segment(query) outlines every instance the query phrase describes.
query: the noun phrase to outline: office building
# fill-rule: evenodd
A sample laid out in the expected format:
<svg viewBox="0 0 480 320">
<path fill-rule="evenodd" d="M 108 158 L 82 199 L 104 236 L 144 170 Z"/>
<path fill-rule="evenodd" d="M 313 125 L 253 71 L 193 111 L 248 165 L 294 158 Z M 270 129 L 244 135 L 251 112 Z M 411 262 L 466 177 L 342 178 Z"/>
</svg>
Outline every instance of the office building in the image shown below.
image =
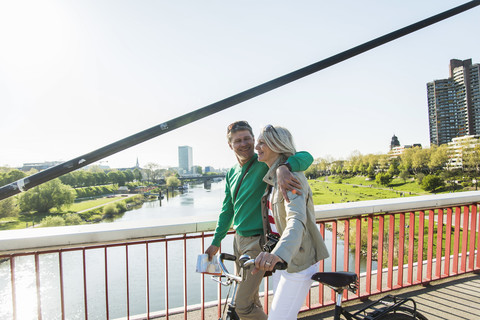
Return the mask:
<svg viewBox="0 0 480 320">
<path fill-rule="evenodd" d="M 192 173 L 193 161 L 193 155 L 192 148 L 189 146 L 179 146 L 178 149 L 179 169 L 179 173 L 187 174 Z"/>
<path fill-rule="evenodd" d="M 439 145 L 451 142 L 453 138 L 471 135 L 476 135 L 480 134 L 480 64 L 472 64 L 472 59 L 464 60 L 451 59 L 450 64 L 450 77 L 447 79 L 436 80 L 427 84 L 428 109 L 429 118 L 430 140 L 431 144 Z"/>
</svg>

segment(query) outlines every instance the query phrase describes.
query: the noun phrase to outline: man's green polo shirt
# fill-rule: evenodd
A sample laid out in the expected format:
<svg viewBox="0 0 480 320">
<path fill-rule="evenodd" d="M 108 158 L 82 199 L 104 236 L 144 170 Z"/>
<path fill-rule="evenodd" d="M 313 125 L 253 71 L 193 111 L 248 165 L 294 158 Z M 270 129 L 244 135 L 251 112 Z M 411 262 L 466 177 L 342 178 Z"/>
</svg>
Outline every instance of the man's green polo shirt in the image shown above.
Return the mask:
<svg viewBox="0 0 480 320">
<path fill-rule="evenodd" d="M 225 196 L 217 224 L 212 244 L 218 247 L 232 225 L 238 234 L 242 236 L 251 236 L 263 234 L 263 225 L 261 217 L 261 199 L 266 189 L 266 183 L 262 180 L 268 170 L 268 166 L 264 162 L 259 162 L 257 154 L 255 154 L 245 165 L 241 166 L 237 163 L 227 172 L 226 179 Z M 288 159 L 293 171 L 305 171 L 313 161 L 313 157 L 308 152 L 300 152 Z M 238 191 L 235 202 L 233 199 L 241 178 L 251 162 L 253 162 L 243 180 Z"/>
</svg>

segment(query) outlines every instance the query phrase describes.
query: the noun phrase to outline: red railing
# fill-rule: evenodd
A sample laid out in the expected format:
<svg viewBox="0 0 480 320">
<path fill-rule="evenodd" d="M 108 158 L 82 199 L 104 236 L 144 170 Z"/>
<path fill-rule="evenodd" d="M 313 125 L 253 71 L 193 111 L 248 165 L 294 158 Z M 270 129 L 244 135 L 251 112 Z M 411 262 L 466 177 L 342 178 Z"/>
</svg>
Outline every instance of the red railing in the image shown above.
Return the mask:
<svg viewBox="0 0 480 320">
<path fill-rule="evenodd" d="M 218 284 L 195 272 L 196 257 L 211 241 L 212 232 L 198 232 L 159 238 L 79 246 L 4 253 L 0 254 L 1 313 L 0 318 L 22 319 L 27 318 L 50 319 L 52 314 L 60 315 L 61 319 L 76 318 L 106 318 L 149 319 L 160 317 L 167 319 L 173 314 L 183 313 L 184 318 L 205 319 L 205 309 L 216 306 L 218 316 L 221 312 L 221 302 L 225 295 Z M 360 289 L 357 294 L 344 295 L 345 300 L 357 299 L 460 274 L 480 270 L 480 256 L 477 252 L 480 245 L 480 227 L 477 202 L 452 206 L 403 211 L 394 213 L 374 213 L 339 219 L 318 220 L 318 224 L 321 232 L 330 246 L 330 258 L 320 263 L 319 271 L 348 270 L 353 259 L 353 271 L 361 276 Z M 334 295 L 321 284 L 311 289 L 304 310 L 324 307 L 334 303 Z M 267 312 L 269 294 L 264 294 L 264 305 Z M 224 251 L 231 252 L 228 240 L 223 245 Z M 263 292 L 268 292 L 268 278 L 263 285 Z M 317 210 L 317 216 L 322 216 L 322 212 Z M 343 266 L 336 265 L 343 260 Z M 344 249 L 338 250 L 341 243 Z"/>
</svg>

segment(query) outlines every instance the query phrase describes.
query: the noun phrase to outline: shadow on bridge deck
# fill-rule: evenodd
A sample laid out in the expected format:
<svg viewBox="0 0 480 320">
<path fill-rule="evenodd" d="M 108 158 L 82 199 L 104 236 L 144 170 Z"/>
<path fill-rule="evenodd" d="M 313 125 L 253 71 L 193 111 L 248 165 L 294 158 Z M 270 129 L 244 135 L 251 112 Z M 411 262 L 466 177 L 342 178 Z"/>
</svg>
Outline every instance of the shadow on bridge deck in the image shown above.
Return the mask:
<svg viewBox="0 0 480 320">
<path fill-rule="evenodd" d="M 401 290 L 394 291 L 394 295 L 399 295 L 403 297 L 411 297 L 416 301 L 418 310 L 429 319 L 480 319 L 480 274 L 468 273 L 459 276 L 435 281 L 425 287 L 420 285 Z M 315 311 L 302 312 L 297 319 L 308 320 L 315 320 L 319 319 L 332 320 L 334 312 L 332 306 Z M 354 301 L 344 304 L 349 311 L 353 311 L 358 310 L 382 296 L 381 293 L 364 302 Z"/>
</svg>

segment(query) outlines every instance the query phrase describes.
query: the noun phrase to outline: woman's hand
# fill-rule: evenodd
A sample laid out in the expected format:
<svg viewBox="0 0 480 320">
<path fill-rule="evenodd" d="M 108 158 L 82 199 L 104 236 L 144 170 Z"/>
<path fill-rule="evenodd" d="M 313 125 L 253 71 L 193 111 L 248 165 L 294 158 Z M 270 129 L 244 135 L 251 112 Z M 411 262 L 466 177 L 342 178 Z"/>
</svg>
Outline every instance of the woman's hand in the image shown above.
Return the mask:
<svg viewBox="0 0 480 320">
<path fill-rule="evenodd" d="M 261 270 L 266 271 L 273 271 L 275 266 L 278 262 L 284 262 L 281 258 L 273 254 L 266 252 L 261 252 L 257 257 L 255 260 L 255 267 L 252 271 L 252 274 L 255 274 Z"/>
<path fill-rule="evenodd" d="M 283 165 L 278 167 L 276 171 L 277 179 L 277 183 L 280 190 L 283 195 L 284 199 L 288 202 L 290 201 L 286 192 L 291 191 L 294 193 L 301 194 L 300 190 L 302 186 L 297 178 L 290 172 L 286 166 Z"/>
</svg>

